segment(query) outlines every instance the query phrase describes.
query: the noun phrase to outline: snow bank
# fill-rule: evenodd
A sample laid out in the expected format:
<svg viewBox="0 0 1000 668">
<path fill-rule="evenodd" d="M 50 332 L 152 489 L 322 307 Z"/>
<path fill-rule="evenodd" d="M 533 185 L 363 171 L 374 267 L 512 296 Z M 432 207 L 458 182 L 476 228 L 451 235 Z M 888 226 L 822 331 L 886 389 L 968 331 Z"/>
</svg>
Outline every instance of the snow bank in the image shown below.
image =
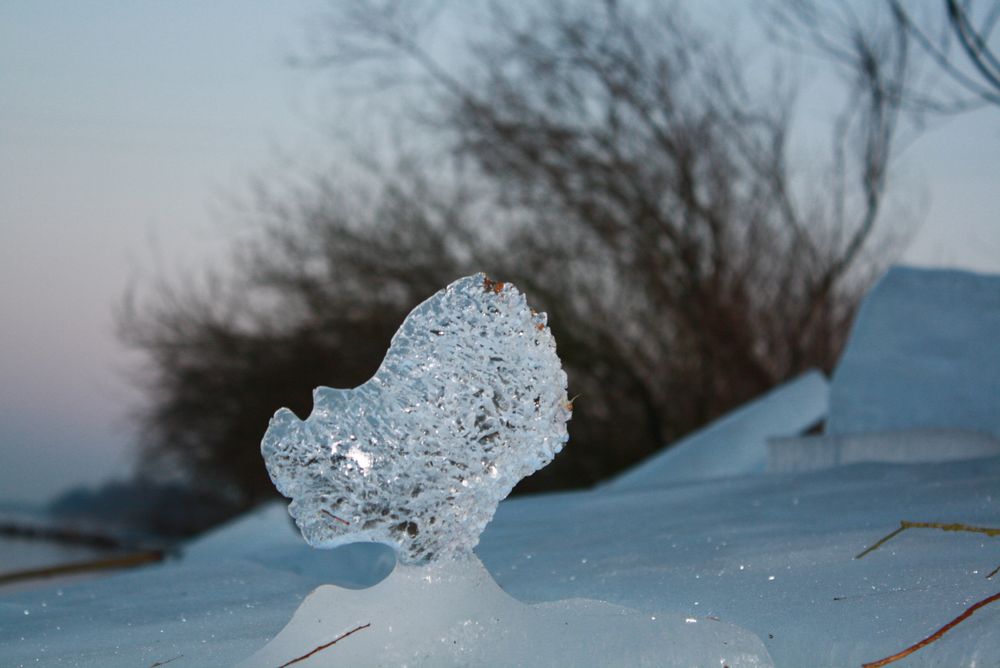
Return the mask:
<svg viewBox="0 0 1000 668">
<path fill-rule="evenodd" d="M 574 596 L 600 599 L 648 612 L 667 607 L 736 624 L 762 639 L 776 666 L 855 666 L 887 656 L 929 635 L 972 603 L 998 591 L 998 580 L 984 577 L 1000 564 L 1000 538 L 924 529 L 908 530 L 861 560 L 853 557 L 908 519 L 1000 527 L 1000 457 L 973 461 L 910 465 L 858 464 L 802 474 L 757 475 L 669 485 L 619 493 L 599 491 L 510 500 L 502 504 L 480 545 L 479 554 L 504 590 L 524 602 Z M 1000 606 L 989 606 L 911 659 L 912 665 L 951 666 L 992 665 L 1000 661 Z"/>
<path fill-rule="evenodd" d="M 846 434 L 916 428 L 965 429 L 1000 436 L 1000 277 L 965 272 L 894 267 L 887 273 L 864 300 L 845 352 L 832 379 L 827 433 Z"/>
<path fill-rule="evenodd" d="M 808 471 L 860 462 L 887 462 L 906 463 L 951 461 L 1000 456 L 1000 439 L 982 433 L 959 430 L 917 429 L 878 433 L 777 438 L 768 441 L 768 472 Z"/>
<path fill-rule="evenodd" d="M 615 492 L 604 490 L 512 499 L 502 503 L 476 551 L 501 588 L 519 602 L 535 603 L 587 597 L 655 616 L 664 609 L 700 620 L 735 624 L 759 637 L 777 666 L 854 666 L 891 654 L 929 634 L 1000 585 L 984 576 L 1000 564 L 1000 538 L 926 530 L 908 530 L 860 561 L 853 557 L 906 519 L 997 526 L 1000 513 L 1000 458 L 916 465 L 858 464 L 804 474 L 755 475 Z M 0 595 L 0 666 L 136 667 L 179 657 L 169 667 L 231 666 L 250 657 L 280 632 L 309 592 L 330 581 L 330 573 L 345 566 L 341 550 L 321 551 L 284 541 L 290 526 L 285 513 L 272 510 L 245 524 L 238 522 L 191 548 L 192 555 L 158 566 L 68 587 Z M 1000 660 L 1000 607 L 988 606 L 912 658 L 916 665 L 957 666 L 992 665 Z M 219 547 L 237 531 L 245 531 L 231 555 Z M 533 641 L 525 649 L 545 652 L 545 644 Z M 611 639 L 627 643 L 630 636 L 621 631 Z"/>
<path fill-rule="evenodd" d="M 619 476 L 604 487 L 610 490 L 626 490 L 679 481 L 705 479 L 762 472 L 766 470 L 768 454 L 766 443 L 769 437 L 797 435 L 821 421 L 826 416 L 828 401 L 827 381 L 819 371 L 811 371 L 783 385 L 713 422 Z"/>
</svg>

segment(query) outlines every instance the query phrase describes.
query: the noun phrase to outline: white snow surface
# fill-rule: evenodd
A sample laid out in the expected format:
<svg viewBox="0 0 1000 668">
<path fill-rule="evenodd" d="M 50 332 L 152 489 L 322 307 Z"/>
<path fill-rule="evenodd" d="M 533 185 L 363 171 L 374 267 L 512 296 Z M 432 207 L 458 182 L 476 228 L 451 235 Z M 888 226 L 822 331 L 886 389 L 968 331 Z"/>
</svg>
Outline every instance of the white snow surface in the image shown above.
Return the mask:
<svg viewBox="0 0 1000 668">
<path fill-rule="evenodd" d="M 1000 275 L 984 275 L 967 272 L 894 267 L 883 277 L 864 300 L 845 351 L 831 381 L 830 410 L 827 431 L 833 435 L 920 428 L 974 430 L 1000 437 Z"/>
<path fill-rule="evenodd" d="M 766 471 L 768 458 L 767 442 L 770 437 L 799 435 L 826 417 L 828 406 L 828 383 L 819 371 L 811 371 L 778 387 L 722 417 L 620 475 L 607 484 L 607 489 L 618 490 L 635 489 L 668 482 L 703 479 L 762 472 Z"/>
<path fill-rule="evenodd" d="M 777 666 L 855 666 L 887 656 L 927 636 L 973 603 L 1000 590 L 1000 582 L 984 576 L 1000 564 L 1000 537 L 910 529 L 860 561 L 854 556 L 906 520 L 1000 526 L 1000 457 L 972 461 L 913 465 L 859 464 L 800 474 L 751 475 L 706 481 L 655 485 L 639 490 L 598 490 L 510 499 L 502 503 L 476 551 L 501 588 L 524 604 L 586 597 L 653 615 L 664 612 L 739 626 L 758 636 Z M 371 544 L 325 551 L 308 548 L 289 521 L 282 504 L 265 507 L 191 545 L 180 558 L 161 565 L 75 585 L 0 596 L 0 666 L 147 666 L 172 659 L 171 668 L 232 665 L 250 657 L 283 629 L 306 595 L 321 584 L 372 585 L 392 567 L 392 551 Z M 1000 605 L 986 607 L 902 665 L 968 666 L 1000 662 Z M 529 646 L 520 664 L 498 655 L 484 665 L 539 665 Z M 317 654 L 330 656 L 347 646 L 349 638 Z M 630 641 L 624 630 L 613 641 Z M 537 645 L 537 657 L 545 656 L 546 646 Z M 437 665 L 432 658 L 411 665 Z"/>
<path fill-rule="evenodd" d="M 748 632 L 712 618 L 699 618 L 673 613 L 651 615 L 604 602 L 576 599 L 523 605 L 502 591 L 475 556 L 418 565 L 400 564 L 389 577 L 363 592 L 324 585 L 310 594 L 289 623 L 274 640 L 245 662 L 239 668 L 265 668 L 285 665 L 314 648 L 336 641 L 336 650 L 312 655 L 306 663 L 312 666 L 385 666 L 429 665 L 437 668 L 482 665 L 642 667 L 707 665 L 752 668 L 772 665 L 760 640 Z"/>
</svg>

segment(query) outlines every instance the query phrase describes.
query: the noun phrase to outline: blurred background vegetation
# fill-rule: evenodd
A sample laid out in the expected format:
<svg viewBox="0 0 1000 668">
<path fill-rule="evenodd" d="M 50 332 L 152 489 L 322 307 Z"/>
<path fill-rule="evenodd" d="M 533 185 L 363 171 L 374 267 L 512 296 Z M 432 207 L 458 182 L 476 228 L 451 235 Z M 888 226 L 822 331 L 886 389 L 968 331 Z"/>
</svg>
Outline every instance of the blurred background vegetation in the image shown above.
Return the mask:
<svg viewBox="0 0 1000 668">
<path fill-rule="evenodd" d="M 452 3 L 338 1 L 308 27 L 292 64 L 335 82 L 348 78 L 385 123 L 387 140 L 368 144 L 330 117 L 330 125 L 355 148 L 356 163 L 315 170 L 302 180 L 260 177 L 239 209 L 246 231 L 233 245 L 232 268 L 190 280 L 165 278 L 125 297 L 118 318 L 121 338 L 147 360 L 137 376 L 145 401 L 138 417 L 144 463 L 135 487 L 171 489 L 159 504 L 167 509 L 180 484 L 192 502 L 219 509 L 205 525 L 276 495 L 259 455 L 259 441 L 274 410 L 285 405 L 305 417 L 315 386 L 355 387 L 373 374 L 407 311 L 450 281 L 478 270 L 518 285 L 537 309 L 546 311 L 576 400 L 569 444 L 551 465 L 521 483 L 518 493 L 588 486 L 629 466 L 746 400 L 809 368 L 833 369 L 860 297 L 901 248 L 907 225 L 887 207 L 895 152 L 914 137 L 928 117 L 999 103 L 1000 67 L 988 46 L 1000 3 L 836 3 L 776 0 L 753 5 L 773 52 L 766 59 L 743 52 L 722 26 L 698 25 L 679 3 L 569 0 L 551 3 L 494 3 L 476 26 L 463 24 Z M 844 95 L 824 153 L 794 151 L 800 110 L 788 62 L 816 56 L 842 81 Z M 111 487 L 91 495 L 89 503 L 117 506 L 125 490 Z M 380 94 L 404 88 L 406 104 L 379 107 Z M 170 521 L 143 507 L 150 526 Z M 62 505 L 80 509 L 88 499 L 73 498 Z"/>
</svg>

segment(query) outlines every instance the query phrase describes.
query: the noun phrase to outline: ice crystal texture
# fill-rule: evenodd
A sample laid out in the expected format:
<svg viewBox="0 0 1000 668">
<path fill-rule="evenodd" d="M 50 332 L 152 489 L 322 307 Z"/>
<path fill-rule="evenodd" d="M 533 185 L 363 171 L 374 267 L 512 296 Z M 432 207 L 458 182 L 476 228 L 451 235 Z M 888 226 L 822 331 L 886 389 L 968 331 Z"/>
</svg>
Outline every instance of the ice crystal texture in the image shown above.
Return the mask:
<svg viewBox="0 0 1000 668">
<path fill-rule="evenodd" d="M 282 494 L 292 499 L 289 510 L 307 541 L 315 547 L 332 547 L 358 541 L 378 541 L 394 547 L 402 563 L 417 563 L 469 554 L 498 505 L 519 480 L 547 464 L 565 443 L 571 408 L 566 397 L 566 381 L 544 313 L 533 312 L 518 289 L 479 274 L 456 281 L 411 311 L 393 338 L 382 365 L 370 380 L 353 390 L 316 388 L 312 413 L 304 422 L 284 408 L 273 416 L 261 447 L 271 479 Z"/>
</svg>

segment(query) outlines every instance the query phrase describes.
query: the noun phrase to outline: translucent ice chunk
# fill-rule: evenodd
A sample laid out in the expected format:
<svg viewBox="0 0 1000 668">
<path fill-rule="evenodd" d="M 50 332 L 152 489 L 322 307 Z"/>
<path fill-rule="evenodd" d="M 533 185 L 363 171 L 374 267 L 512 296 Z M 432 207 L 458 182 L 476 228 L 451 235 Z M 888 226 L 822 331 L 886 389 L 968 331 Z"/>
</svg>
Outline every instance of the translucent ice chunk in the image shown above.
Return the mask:
<svg viewBox="0 0 1000 668">
<path fill-rule="evenodd" d="M 276 412 L 260 446 L 270 475 L 279 492 L 292 499 L 289 510 L 307 541 L 317 548 L 359 541 L 376 541 L 392 545 L 404 564 L 468 555 L 500 502 L 519 480 L 547 464 L 566 442 L 570 408 L 566 395 L 566 381 L 545 316 L 529 308 L 523 295 L 511 285 L 492 281 L 481 274 L 458 280 L 412 310 L 394 337 L 382 365 L 371 379 L 354 390 L 316 388 L 312 414 L 303 422 L 286 408 Z"/>
</svg>

